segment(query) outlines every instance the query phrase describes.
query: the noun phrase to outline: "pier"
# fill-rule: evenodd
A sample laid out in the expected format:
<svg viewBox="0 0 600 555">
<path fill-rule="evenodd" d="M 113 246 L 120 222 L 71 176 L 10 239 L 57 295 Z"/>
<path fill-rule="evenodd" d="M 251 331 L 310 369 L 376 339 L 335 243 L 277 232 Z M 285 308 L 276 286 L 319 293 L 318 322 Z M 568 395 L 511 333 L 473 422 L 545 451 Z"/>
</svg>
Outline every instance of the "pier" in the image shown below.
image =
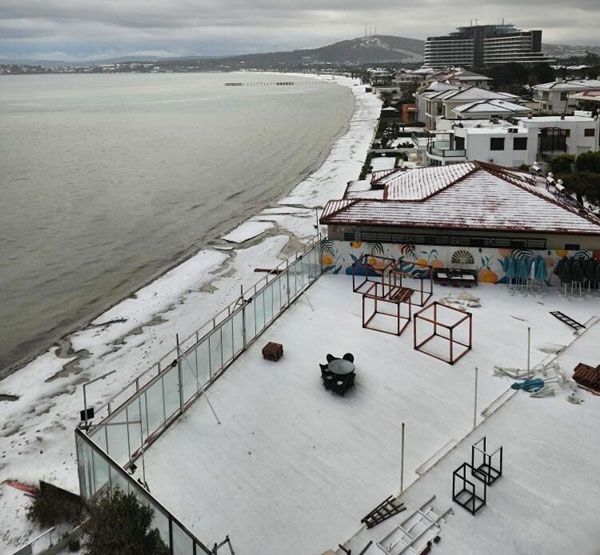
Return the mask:
<svg viewBox="0 0 600 555">
<path fill-rule="evenodd" d="M 226 86 L 232 87 L 251 86 L 302 86 L 320 84 L 329 84 L 334 81 L 327 81 L 313 80 L 311 81 L 283 81 L 273 82 L 267 81 L 245 82 L 227 82 L 223 84 Z"/>
</svg>

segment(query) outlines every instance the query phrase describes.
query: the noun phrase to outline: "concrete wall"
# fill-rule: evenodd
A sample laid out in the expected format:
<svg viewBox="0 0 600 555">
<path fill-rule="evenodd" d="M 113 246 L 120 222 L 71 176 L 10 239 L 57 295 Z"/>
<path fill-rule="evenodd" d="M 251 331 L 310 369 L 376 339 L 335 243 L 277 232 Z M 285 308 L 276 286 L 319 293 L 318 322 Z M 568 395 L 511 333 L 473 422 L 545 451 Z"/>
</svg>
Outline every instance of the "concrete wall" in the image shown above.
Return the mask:
<svg viewBox="0 0 600 555">
<path fill-rule="evenodd" d="M 523 258 L 534 258 L 540 255 L 545 259 L 548 276 L 552 275 L 553 270 L 560 257 L 576 255 L 590 257 L 594 255 L 600 257 L 600 251 L 575 251 L 553 250 L 536 251 L 523 249 L 501 249 L 466 247 L 446 247 L 422 245 L 394 244 L 330 241 L 324 241 L 322 260 L 324 272 L 352 274 L 352 264 L 364 254 L 387 257 L 402 262 L 404 271 L 416 275 L 423 273 L 429 264 L 435 268 L 458 266 L 477 270 L 479 281 L 486 283 L 506 283 L 506 279 L 502 266 L 503 260 L 508 256 Z M 377 267 L 378 263 L 377 259 L 373 258 L 369 262 Z M 555 276 L 550 282 L 558 284 L 558 280 Z"/>
</svg>

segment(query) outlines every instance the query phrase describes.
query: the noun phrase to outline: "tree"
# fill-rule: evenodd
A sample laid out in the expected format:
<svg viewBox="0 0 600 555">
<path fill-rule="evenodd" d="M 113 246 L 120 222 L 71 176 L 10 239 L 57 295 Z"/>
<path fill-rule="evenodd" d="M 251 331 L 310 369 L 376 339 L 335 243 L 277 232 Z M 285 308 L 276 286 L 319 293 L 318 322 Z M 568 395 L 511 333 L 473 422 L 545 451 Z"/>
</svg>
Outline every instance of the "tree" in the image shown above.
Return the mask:
<svg viewBox="0 0 600 555">
<path fill-rule="evenodd" d="M 133 493 L 126 494 L 118 488 L 104 495 L 89 506 L 89 518 L 83 526 L 85 537 L 85 555 L 169 555 L 169 550 L 161 538 L 157 528 L 150 529 L 153 517 L 153 509 L 140 503 Z"/>
<path fill-rule="evenodd" d="M 580 154 L 577 158 L 576 163 L 576 167 L 578 172 L 587 172 L 600 173 L 600 152 L 594 152 L 590 151 Z"/>
<path fill-rule="evenodd" d="M 571 154 L 562 154 L 552 158 L 550 161 L 550 165 L 551 171 L 555 174 L 565 174 L 572 173 L 572 166 L 575 161 L 575 156 Z"/>
<path fill-rule="evenodd" d="M 576 194 L 579 200 L 584 197 L 590 202 L 597 203 L 600 198 L 600 174 L 587 172 L 578 172 L 580 173 L 560 175 L 559 178 L 563 179 L 563 184 L 568 193 Z"/>
</svg>

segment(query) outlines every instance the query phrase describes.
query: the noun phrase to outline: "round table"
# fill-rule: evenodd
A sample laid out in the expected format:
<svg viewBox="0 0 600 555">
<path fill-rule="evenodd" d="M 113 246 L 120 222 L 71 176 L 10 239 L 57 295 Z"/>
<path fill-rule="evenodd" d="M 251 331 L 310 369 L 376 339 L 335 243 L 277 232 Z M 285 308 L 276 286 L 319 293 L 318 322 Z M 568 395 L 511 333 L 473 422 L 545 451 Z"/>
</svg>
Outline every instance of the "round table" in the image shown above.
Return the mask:
<svg viewBox="0 0 600 555">
<path fill-rule="evenodd" d="M 335 359 L 328 363 L 328 368 L 333 374 L 340 375 L 346 375 L 354 372 L 355 368 L 354 364 L 348 360 L 342 359 Z"/>
</svg>

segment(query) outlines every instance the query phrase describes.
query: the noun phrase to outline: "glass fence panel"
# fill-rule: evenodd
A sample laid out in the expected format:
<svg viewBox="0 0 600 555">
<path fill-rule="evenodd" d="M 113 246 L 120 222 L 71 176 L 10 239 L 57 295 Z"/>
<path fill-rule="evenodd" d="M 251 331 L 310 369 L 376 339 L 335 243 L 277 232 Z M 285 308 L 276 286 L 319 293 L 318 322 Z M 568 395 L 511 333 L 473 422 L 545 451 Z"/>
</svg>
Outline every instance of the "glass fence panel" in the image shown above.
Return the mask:
<svg viewBox="0 0 600 555">
<path fill-rule="evenodd" d="M 139 397 L 133 400 L 127 407 L 126 411 L 127 415 L 129 439 L 129 458 L 142 446 L 142 423 L 140 413 L 140 402 Z"/>
<path fill-rule="evenodd" d="M 175 522 L 172 523 L 173 529 L 173 555 L 193 555 L 193 541 L 191 537 Z"/>
<path fill-rule="evenodd" d="M 274 312 L 273 303 L 273 283 L 272 283 L 266 287 L 263 293 L 264 305 L 264 313 L 265 323 L 270 323 L 273 317 Z"/>
<path fill-rule="evenodd" d="M 246 306 L 244 311 L 245 315 L 245 319 L 246 339 L 247 342 L 251 341 L 256 335 L 255 311 L 254 307 L 255 303 L 253 298 Z"/>
<path fill-rule="evenodd" d="M 233 356 L 233 340 L 232 319 L 230 318 L 222 324 L 221 331 L 222 337 L 223 363 L 227 363 L 232 360 Z"/>
<path fill-rule="evenodd" d="M 118 488 L 122 491 L 127 494 L 130 492 L 130 482 L 123 476 L 121 472 L 117 471 L 113 466 L 110 466 L 109 471 L 111 489 L 115 489 Z"/>
<path fill-rule="evenodd" d="M 210 365 L 209 346 L 208 339 L 204 339 L 195 349 L 197 357 L 198 377 L 199 383 L 201 387 L 210 380 Z"/>
<path fill-rule="evenodd" d="M 196 350 L 194 349 L 181 358 L 183 389 L 184 403 L 186 402 L 196 394 L 199 388 L 198 379 L 197 363 L 196 365 L 197 355 Z"/>
<path fill-rule="evenodd" d="M 147 408 L 148 430 L 148 435 L 152 435 L 155 431 L 163 425 L 165 421 L 165 415 L 163 389 L 163 383 L 161 378 L 158 378 L 145 392 L 145 403 Z"/>
<path fill-rule="evenodd" d="M 81 494 L 84 499 L 89 499 L 95 493 L 94 488 L 92 450 L 87 444 L 76 435 L 76 441 L 78 462 L 78 466 Z"/>
<path fill-rule="evenodd" d="M 106 424 L 107 446 L 107 452 L 117 463 L 122 465 L 127 463 L 129 459 L 129 451 L 128 428 L 126 417 L 126 412 L 123 407 L 119 412 L 112 417 Z"/>
<path fill-rule="evenodd" d="M 232 322 L 233 329 L 232 333 L 233 341 L 233 346 L 234 354 L 238 354 L 242 351 L 244 346 L 243 341 L 243 311 L 240 310 L 232 316 Z"/>
<path fill-rule="evenodd" d="M 290 295 L 290 299 L 293 299 L 296 295 L 298 289 L 297 276 L 297 266 L 299 262 L 295 261 L 289 265 L 288 273 L 289 272 L 288 276 Z"/>
<path fill-rule="evenodd" d="M 165 410 L 166 416 L 168 420 L 180 407 L 178 367 L 173 367 L 163 375 Z"/>
<path fill-rule="evenodd" d="M 272 285 L 273 312 L 276 316 L 281 310 L 282 305 L 281 302 L 282 298 L 281 291 L 281 284 L 282 278 L 278 276 L 273 282 Z"/>
<path fill-rule="evenodd" d="M 219 329 L 216 329 L 209 337 L 210 366 L 211 370 L 211 377 L 217 373 L 222 366 L 221 334 Z"/>
<path fill-rule="evenodd" d="M 109 473 L 109 464 L 99 453 L 94 450 L 92 451 L 93 465 L 93 487 L 95 493 L 101 491 L 105 492 L 110 490 Z"/>
<path fill-rule="evenodd" d="M 264 327 L 265 323 L 264 316 L 264 297 L 262 292 L 254 296 L 255 323 L 256 329 L 256 334 L 260 333 Z"/>
</svg>

